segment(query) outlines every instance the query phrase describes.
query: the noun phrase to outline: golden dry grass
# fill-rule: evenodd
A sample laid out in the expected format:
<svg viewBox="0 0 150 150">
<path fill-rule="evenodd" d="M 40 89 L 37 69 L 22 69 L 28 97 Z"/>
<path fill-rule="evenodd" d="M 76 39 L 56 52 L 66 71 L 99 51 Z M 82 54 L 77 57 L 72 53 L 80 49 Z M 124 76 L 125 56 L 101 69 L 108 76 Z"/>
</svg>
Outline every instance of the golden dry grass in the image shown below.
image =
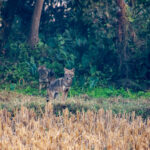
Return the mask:
<svg viewBox="0 0 150 150">
<path fill-rule="evenodd" d="M 0 111 L 0 149 L 3 150 L 132 150 L 146 150 L 150 149 L 150 119 L 144 122 L 141 117 L 135 118 L 135 114 L 129 115 L 113 115 L 111 111 L 105 111 L 101 108 L 97 113 L 92 111 L 82 112 L 77 112 L 76 115 L 72 114 L 66 108 L 63 112 L 63 115 L 57 116 L 53 114 L 53 105 L 49 102 L 45 107 L 45 113 L 41 109 L 42 117 L 37 117 L 33 110 L 26 108 L 22 106 L 20 110 L 15 109 L 13 118 L 10 113 L 5 109 Z"/>
</svg>

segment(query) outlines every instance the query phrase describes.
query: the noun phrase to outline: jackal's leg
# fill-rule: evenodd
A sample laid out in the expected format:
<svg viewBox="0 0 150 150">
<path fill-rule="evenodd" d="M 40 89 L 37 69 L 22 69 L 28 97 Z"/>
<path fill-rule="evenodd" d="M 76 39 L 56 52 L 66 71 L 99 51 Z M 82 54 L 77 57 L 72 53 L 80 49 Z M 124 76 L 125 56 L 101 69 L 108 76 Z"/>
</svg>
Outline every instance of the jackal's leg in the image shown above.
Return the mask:
<svg viewBox="0 0 150 150">
<path fill-rule="evenodd" d="M 62 95 L 62 101 L 65 101 L 65 92 L 63 90 Z"/>
<path fill-rule="evenodd" d="M 68 95 L 68 91 L 69 90 L 65 91 L 65 100 L 66 100 Z"/>
<path fill-rule="evenodd" d="M 64 102 L 67 98 L 69 89 L 68 91 L 68 89 L 62 92 L 62 99 Z"/>
<path fill-rule="evenodd" d="M 39 83 L 39 92 L 41 92 L 42 87 L 42 83 Z"/>
<path fill-rule="evenodd" d="M 58 93 L 56 91 L 53 95 L 53 99 L 56 99 L 58 97 Z"/>
<path fill-rule="evenodd" d="M 50 82 L 47 82 L 45 86 L 45 87 L 47 90 L 50 84 Z"/>
<path fill-rule="evenodd" d="M 47 100 L 46 98 L 47 103 L 50 99 L 53 99 L 52 93 L 48 88 L 47 90 Z"/>
</svg>

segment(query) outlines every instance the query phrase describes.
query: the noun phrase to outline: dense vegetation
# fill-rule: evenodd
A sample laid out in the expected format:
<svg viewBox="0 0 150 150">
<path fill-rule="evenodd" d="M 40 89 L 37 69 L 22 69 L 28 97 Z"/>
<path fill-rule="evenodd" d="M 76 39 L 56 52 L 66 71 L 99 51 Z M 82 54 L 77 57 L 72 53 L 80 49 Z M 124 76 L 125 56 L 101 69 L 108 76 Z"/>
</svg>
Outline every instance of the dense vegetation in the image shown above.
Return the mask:
<svg viewBox="0 0 150 150">
<path fill-rule="evenodd" d="M 19 85 L 24 86 L 29 85 L 34 88 L 38 86 L 38 77 L 37 68 L 39 64 L 44 64 L 49 68 L 53 69 L 57 77 L 62 76 L 64 67 L 71 68 L 75 67 L 76 72 L 76 76 L 74 80 L 74 86 L 82 88 L 86 87 L 95 88 L 93 87 L 113 85 L 120 87 L 131 88 L 137 90 L 145 90 L 149 88 L 150 84 L 150 12 L 150 0 L 144 0 L 140 1 L 134 0 L 121 1 L 105 0 L 60 0 L 56 1 L 52 0 L 44 0 L 40 21 L 38 43 L 34 45 L 34 47 L 31 46 L 30 29 L 32 21 L 32 16 L 36 2 L 35 0 L 12 0 L 0 1 L 0 81 L 1 85 L 5 83 L 9 83 L 12 89 Z"/>
</svg>

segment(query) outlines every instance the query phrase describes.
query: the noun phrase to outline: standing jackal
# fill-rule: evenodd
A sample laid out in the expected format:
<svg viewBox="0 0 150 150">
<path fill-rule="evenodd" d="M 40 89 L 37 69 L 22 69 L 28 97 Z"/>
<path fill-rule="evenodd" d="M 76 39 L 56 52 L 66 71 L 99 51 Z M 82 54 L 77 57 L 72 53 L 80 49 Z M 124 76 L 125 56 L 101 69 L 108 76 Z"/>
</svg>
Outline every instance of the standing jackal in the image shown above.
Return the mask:
<svg viewBox="0 0 150 150">
<path fill-rule="evenodd" d="M 54 80 L 54 74 L 52 70 L 48 69 L 44 66 L 40 66 L 38 67 L 39 77 L 39 90 L 40 92 L 42 88 L 47 88 L 52 80 Z"/>
<path fill-rule="evenodd" d="M 51 82 L 47 90 L 47 93 L 48 97 L 47 101 L 49 101 L 49 99 L 55 99 L 60 92 L 62 93 L 62 100 L 64 101 L 67 97 L 69 89 L 71 88 L 72 80 L 74 76 L 74 69 L 69 70 L 69 69 L 64 68 L 64 77 L 60 78 L 57 79 Z"/>
</svg>

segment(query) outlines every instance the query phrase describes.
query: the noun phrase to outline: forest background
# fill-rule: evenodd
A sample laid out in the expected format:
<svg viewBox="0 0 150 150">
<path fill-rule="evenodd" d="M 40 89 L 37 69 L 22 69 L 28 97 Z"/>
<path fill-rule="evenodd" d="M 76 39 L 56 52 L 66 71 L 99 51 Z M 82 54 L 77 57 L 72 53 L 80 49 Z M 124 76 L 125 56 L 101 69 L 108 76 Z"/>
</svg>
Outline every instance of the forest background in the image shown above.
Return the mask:
<svg viewBox="0 0 150 150">
<path fill-rule="evenodd" d="M 29 90 L 33 89 L 38 89 L 38 74 L 37 69 L 39 65 L 44 65 L 48 68 L 53 69 L 57 78 L 63 76 L 63 67 L 75 68 L 75 77 L 73 82 L 73 86 L 77 91 L 81 91 L 83 89 L 91 89 L 99 87 L 118 88 L 130 89 L 138 91 L 148 91 L 150 86 L 150 1 L 148 0 L 94 0 L 12 0 L 1 0 L 0 3 L 0 80 L 1 88 L 6 88 L 15 89 L 20 87 Z"/>
</svg>

